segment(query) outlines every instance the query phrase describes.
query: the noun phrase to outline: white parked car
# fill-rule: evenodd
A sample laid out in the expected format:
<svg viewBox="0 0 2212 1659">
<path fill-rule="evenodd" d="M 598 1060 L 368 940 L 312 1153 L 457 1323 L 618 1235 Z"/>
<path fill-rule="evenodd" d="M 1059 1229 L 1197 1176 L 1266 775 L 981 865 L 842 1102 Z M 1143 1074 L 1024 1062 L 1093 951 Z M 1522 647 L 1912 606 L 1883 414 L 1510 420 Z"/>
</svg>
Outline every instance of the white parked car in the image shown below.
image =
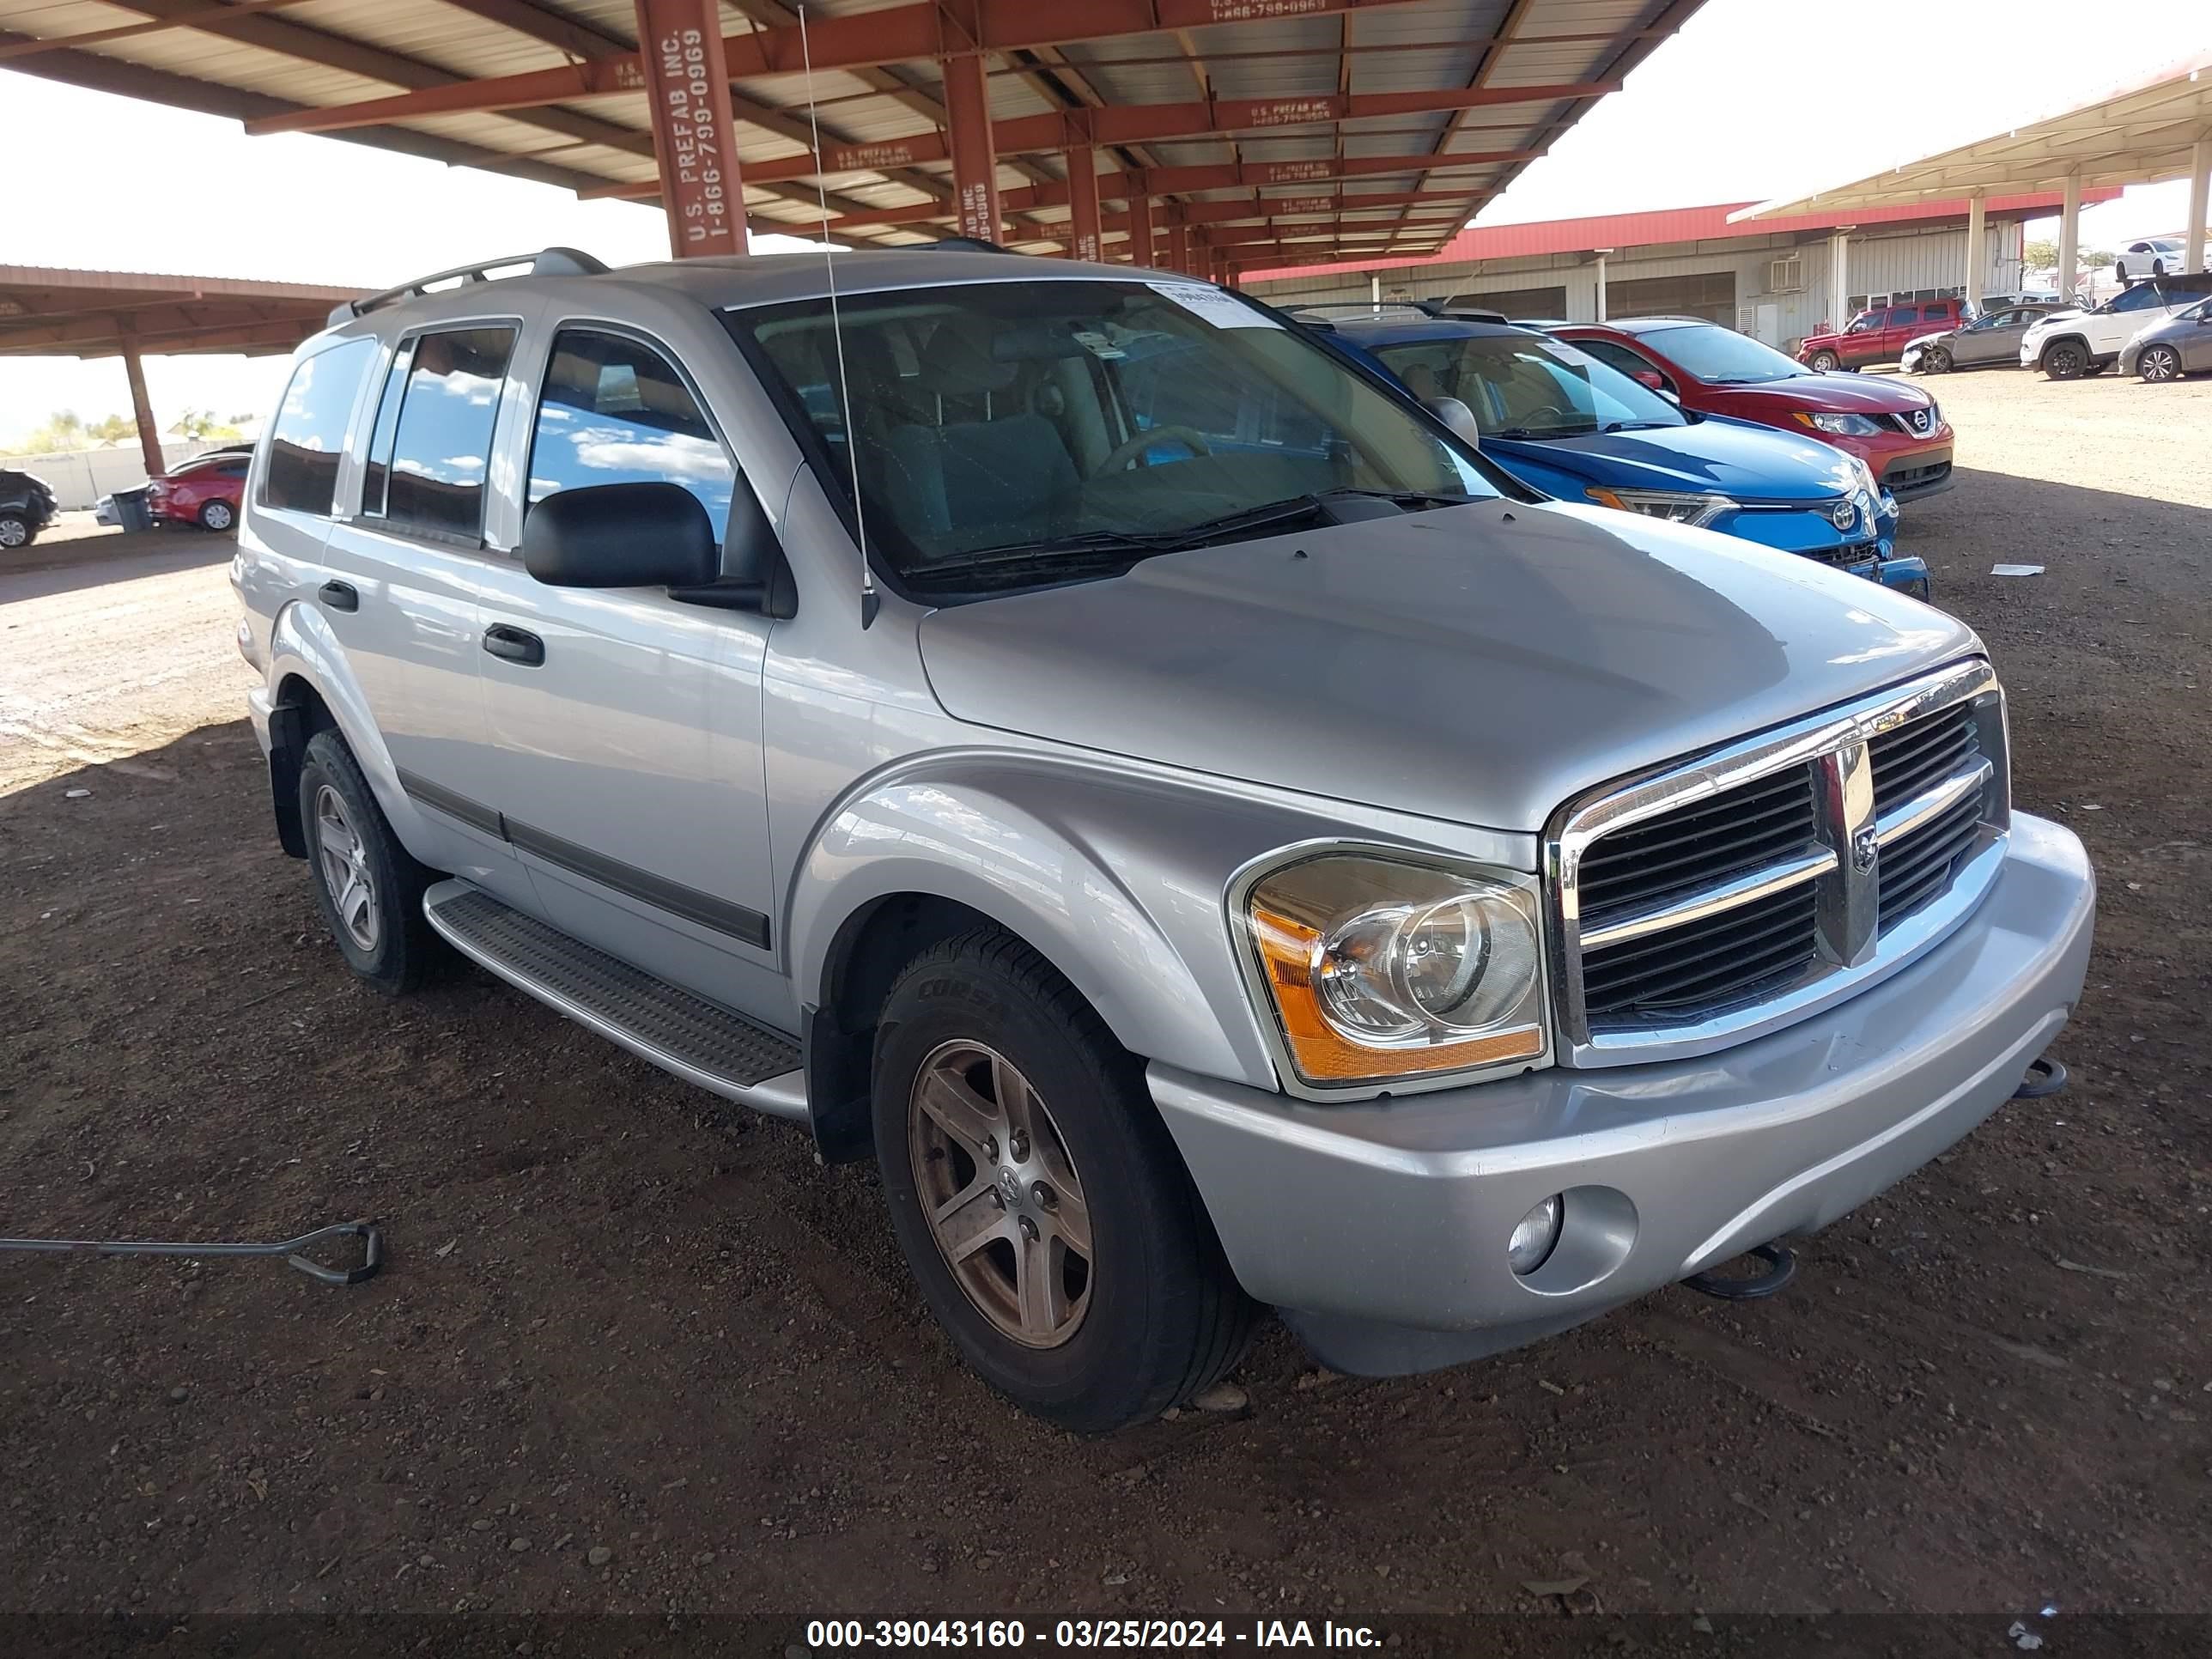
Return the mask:
<svg viewBox="0 0 2212 1659">
<path fill-rule="evenodd" d="M 2123 348 L 2140 331 L 2166 319 L 2212 294 L 2212 273 L 2155 278 L 2137 283 L 2093 309 L 2066 309 L 2051 313 L 2032 325 L 2021 338 L 2018 358 L 2021 368 L 2039 368 L 2051 380 L 2069 380 L 2105 370 L 2118 359 Z"/>
<path fill-rule="evenodd" d="M 2126 282 L 2183 272 L 2188 266 L 2186 242 L 2183 236 L 2147 238 L 2131 243 L 2115 258 L 2114 273 L 2120 281 Z M 2200 269 L 2212 264 L 2212 258 L 2200 262 Z"/>
</svg>

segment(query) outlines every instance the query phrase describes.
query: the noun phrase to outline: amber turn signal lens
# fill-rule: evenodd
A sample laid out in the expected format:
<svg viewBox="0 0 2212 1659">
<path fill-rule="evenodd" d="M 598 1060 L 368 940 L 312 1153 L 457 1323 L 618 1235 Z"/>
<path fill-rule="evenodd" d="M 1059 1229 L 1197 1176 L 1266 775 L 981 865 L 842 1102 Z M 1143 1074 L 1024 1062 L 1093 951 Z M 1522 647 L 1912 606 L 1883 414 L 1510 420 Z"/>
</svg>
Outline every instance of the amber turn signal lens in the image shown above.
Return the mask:
<svg viewBox="0 0 2212 1659">
<path fill-rule="evenodd" d="M 1249 912 L 1254 935 L 1293 1062 L 1303 1077 L 1311 1082 L 1329 1083 L 1418 1075 L 1465 1069 L 1540 1056 L 1543 1048 L 1543 1033 L 1534 1024 L 1459 1041 L 1386 1048 L 1356 1044 L 1340 1035 L 1324 1016 L 1314 981 L 1315 957 L 1322 935 L 1312 927 L 1255 904 Z"/>
</svg>

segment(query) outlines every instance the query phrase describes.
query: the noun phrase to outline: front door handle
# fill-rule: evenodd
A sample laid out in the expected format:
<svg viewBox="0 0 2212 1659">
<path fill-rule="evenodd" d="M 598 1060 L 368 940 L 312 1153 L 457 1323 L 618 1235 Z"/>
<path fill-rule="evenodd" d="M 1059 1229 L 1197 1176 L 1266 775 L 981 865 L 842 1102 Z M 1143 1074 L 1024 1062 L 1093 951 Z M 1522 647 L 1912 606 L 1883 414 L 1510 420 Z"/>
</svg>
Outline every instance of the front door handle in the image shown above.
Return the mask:
<svg viewBox="0 0 2212 1659">
<path fill-rule="evenodd" d="M 535 634 L 505 624 L 493 624 L 483 630 L 483 643 L 484 650 L 495 656 L 523 665 L 534 666 L 542 665 L 545 658 L 544 641 Z"/>
<path fill-rule="evenodd" d="M 319 590 L 319 599 L 332 610 L 351 612 L 359 611 L 359 598 L 357 591 L 351 584 L 332 579 L 324 583 Z"/>
</svg>

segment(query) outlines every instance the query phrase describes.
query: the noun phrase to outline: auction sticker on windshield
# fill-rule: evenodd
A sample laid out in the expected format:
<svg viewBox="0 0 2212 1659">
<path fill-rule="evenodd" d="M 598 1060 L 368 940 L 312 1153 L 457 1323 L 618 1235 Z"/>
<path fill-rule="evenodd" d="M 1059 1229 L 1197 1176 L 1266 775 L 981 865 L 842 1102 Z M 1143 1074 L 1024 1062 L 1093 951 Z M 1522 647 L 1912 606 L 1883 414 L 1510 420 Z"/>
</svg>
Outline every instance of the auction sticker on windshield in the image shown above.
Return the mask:
<svg viewBox="0 0 2212 1659">
<path fill-rule="evenodd" d="M 1200 283 L 1151 283 L 1147 287 L 1218 328 L 1258 327 L 1274 328 L 1282 326 L 1276 319 L 1223 290 Z"/>
</svg>

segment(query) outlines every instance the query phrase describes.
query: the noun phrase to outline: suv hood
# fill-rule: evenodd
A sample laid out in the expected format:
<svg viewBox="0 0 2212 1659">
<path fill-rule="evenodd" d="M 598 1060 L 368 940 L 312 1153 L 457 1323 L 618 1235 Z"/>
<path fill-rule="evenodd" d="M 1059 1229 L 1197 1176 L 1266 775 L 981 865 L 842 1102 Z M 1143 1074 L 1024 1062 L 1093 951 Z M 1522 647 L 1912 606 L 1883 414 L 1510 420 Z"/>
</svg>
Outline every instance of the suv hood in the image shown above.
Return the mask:
<svg viewBox="0 0 2212 1659">
<path fill-rule="evenodd" d="M 1706 383 L 1709 391 L 1732 399 L 1731 413 L 1756 407 L 1759 419 L 1779 421 L 1796 410 L 1879 414 L 1901 413 L 1925 406 L 1932 400 L 1922 392 L 1885 377 L 1871 377 L 1849 372 L 1800 375 L 1774 381 L 1742 384 Z"/>
<path fill-rule="evenodd" d="M 1615 487 L 1723 493 L 1738 500 L 1826 502 L 1850 493 L 1858 483 L 1850 458 L 1833 447 L 1765 428 L 1711 417 L 1674 427 L 1540 441 L 1486 441 L 1493 453 L 1502 457 L 1522 449 L 1540 463 L 1596 483 Z"/>
<path fill-rule="evenodd" d="M 2078 319 L 2089 313 L 2085 308 L 2078 307 L 2045 313 L 2029 325 L 2029 331 L 2033 332 L 2051 325 Z"/>
<path fill-rule="evenodd" d="M 1118 578 L 969 604 L 930 613 L 921 626 L 921 653 L 936 696 L 955 719 L 1101 751 L 1491 829 L 1535 832 L 1565 799 L 1586 788 L 1893 684 L 1978 648 L 1973 634 L 1948 616 L 1858 578 L 1736 539 L 1589 507 L 1485 502 L 1151 558 Z"/>
</svg>

